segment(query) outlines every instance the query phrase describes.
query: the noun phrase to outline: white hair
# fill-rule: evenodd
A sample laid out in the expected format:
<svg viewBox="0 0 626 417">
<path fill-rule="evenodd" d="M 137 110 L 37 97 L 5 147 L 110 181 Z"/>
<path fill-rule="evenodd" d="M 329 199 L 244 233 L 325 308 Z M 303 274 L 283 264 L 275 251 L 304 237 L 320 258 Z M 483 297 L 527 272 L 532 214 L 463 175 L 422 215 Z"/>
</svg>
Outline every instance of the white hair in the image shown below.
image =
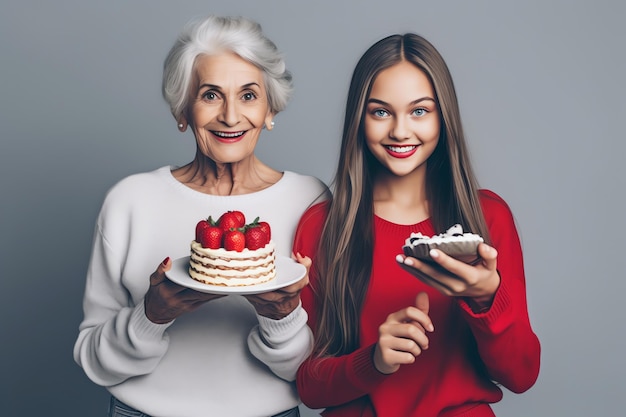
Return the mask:
<svg viewBox="0 0 626 417">
<path fill-rule="evenodd" d="M 293 86 L 291 73 L 287 70 L 282 55 L 272 41 L 265 36 L 260 25 L 256 22 L 242 17 L 227 17 L 209 16 L 205 19 L 193 21 L 187 24 L 170 50 L 164 62 L 162 86 L 162 93 L 165 100 L 169 105 L 173 115 L 177 120 L 187 108 L 189 97 L 189 91 L 194 63 L 199 55 L 213 55 L 226 51 L 232 52 L 261 69 L 263 73 L 270 110 L 275 114 L 283 110 L 290 98 Z"/>
</svg>

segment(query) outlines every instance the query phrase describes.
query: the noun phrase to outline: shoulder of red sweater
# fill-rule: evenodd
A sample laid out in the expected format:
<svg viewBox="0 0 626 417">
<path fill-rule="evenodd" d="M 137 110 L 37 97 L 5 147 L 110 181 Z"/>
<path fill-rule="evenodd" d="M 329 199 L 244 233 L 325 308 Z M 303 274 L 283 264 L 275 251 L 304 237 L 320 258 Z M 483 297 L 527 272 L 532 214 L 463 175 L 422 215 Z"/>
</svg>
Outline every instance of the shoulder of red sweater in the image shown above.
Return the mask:
<svg viewBox="0 0 626 417">
<path fill-rule="evenodd" d="M 311 254 L 307 251 L 312 250 L 313 242 L 318 240 L 325 221 L 328 208 L 328 201 L 314 204 L 305 211 L 301 217 L 298 224 L 294 238 L 294 250 L 299 251 L 308 256 Z"/>
<path fill-rule="evenodd" d="M 504 234 L 508 235 L 510 231 L 515 229 L 515 220 L 512 211 L 504 199 L 494 192 L 490 190 L 481 189 L 479 191 L 480 201 L 486 223 L 490 231 L 492 240 L 497 240 L 497 236 Z"/>
<path fill-rule="evenodd" d="M 479 196 L 481 205 L 485 214 L 489 213 L 498 214 L 510 213 L 510 208 L 506 202 L 501 196 L 494 192 L 490 190 L 486 189 L 479 189 Z"/>
<path fill-rule="evenodd" d="M 329 201 L 328 200 L 315 204 L 308 208 L 301 217 L 300 222 L 300 226 L 308 226 L 311 224 L 318 224 L 323 223 L 328 213 Z"/>
</svg>

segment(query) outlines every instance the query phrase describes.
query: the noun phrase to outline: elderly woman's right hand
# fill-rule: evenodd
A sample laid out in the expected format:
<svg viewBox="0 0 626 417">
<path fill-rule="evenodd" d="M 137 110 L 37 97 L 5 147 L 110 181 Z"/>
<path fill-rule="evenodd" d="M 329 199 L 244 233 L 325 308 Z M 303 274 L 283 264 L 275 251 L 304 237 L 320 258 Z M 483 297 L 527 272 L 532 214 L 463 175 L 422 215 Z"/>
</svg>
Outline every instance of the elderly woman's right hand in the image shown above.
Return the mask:
<svg viewBox="0 0 626 417">
<path fill-rule="evenodd" d="M 295 283 L 277 290 L 270 292 L 252 295 L 246 295 L 245 298 L 252 304 L 259 315 L 275 320 L 279 320 L 290 314 L 300 303 L 300 294 L 303 288 L 309 285 L 309 270 L 312 264 L 312 260 L 308 257 L 295 253 L 294 260 L 305 266 L 306 270 L 304 277 Z"/>
<path fill-rule="evenodd" d="M 195 291 L 181 286 L 172 282 L 165 276 L 165 272 L 170 269 L 172 263 L 169 256 L 159 265 L 154 273 L 150 277 L 150 286 L 145 296 L 144 301 L 145 314 L 150 321 L 158 324 L 162 324 L 170 322 L 179 316 L 195 309 L 207 302 L 214 299 L 223 297 L 223 295 L 208 294 Z"/>
</svg>

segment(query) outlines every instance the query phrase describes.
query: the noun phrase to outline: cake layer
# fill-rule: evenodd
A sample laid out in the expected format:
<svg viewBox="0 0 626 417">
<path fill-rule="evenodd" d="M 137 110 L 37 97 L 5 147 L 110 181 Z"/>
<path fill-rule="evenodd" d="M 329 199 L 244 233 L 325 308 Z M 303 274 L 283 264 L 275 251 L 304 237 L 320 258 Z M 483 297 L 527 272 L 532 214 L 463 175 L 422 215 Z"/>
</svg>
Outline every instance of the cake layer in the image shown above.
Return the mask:
<svg viewBox="0 0 626 417">
<path fill-rule="evenodd" d="M 222 248 L 217 249 L 203 248 L 200 243 L 193 241 L 191 245 L 191 252 L 189 273 L 192 278 L 201 282 L 213 285 L 238 286 L 251 285 L 269 281 L 276 276 L 274 245 L 272 241 L 264 247 L 256 250 L 245 249 L 240 252 L 226 250 Z"/>
<path fill-rule="evenodd" d="M 273 257 L 267 259 L 264 263 L 260 265 L 244 267 L 235 265 L 228 267 L 218 267 L 206 263 L 207 259 L 205 258 L 200 261 L 193 254 L 190 259 L 190 267 L 200 274 L 211 277 L 234 278 L 253 278 L 267 275 L 273 272 L 275 268 Z"/>
<path fill-rule="evenodd" d="M 275 270 L 272 270 L 269 274 L 251 278 L 244 278 L 240 277 L 234 278 L 225 278 L 218 276 L 209 276 L 196 272 L 191 266 L 189 272 L 193 279 L 206 284 L 212 285 L 229 286 L 227 287 L 246 286 L 255 285 L 270 281 L 275 277 Z"/>
</svg>

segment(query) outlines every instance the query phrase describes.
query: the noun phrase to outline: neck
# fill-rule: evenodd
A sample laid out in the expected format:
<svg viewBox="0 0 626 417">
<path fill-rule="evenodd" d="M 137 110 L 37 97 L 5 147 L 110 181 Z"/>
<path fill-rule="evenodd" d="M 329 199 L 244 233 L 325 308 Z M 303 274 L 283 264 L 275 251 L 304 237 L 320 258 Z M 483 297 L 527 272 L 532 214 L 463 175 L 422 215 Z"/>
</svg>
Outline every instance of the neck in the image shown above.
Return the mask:
<svg viewBox="0 0 626 417">
<path fill-rule="evenodd" d="M 186 165 L 173 171 L 174 177 L 182 183 L 197 191 L 213 195 L 236 195 L 247 194 L 259 191 L 273 185 L 282 177 L 281 173 L 264 164 L 253 155 L 241 161 L 230 163 L 218 163 L 206 157 L 198 151 L 193 161 Z"/>
<path fill-rule="evenodd" d="M 403 176 L 397 176 L 390 173 L 386 170 L 377 174 L 374 185 L 374 211 L 376 215 L 389 221 L 399 224 L 414 224 L 429 218 L 429 208 L 426 193 L 426 182 L 425 169 L 418 169 L 407 175 Z"/>
</svg>

